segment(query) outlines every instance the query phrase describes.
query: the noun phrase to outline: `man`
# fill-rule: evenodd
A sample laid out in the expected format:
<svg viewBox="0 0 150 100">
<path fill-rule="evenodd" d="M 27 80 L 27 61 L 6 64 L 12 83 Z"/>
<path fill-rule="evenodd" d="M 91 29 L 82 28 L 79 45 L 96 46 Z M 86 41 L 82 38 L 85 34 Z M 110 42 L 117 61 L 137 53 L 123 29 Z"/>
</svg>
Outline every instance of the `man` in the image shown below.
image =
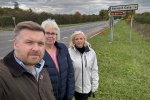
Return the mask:
<svg viewBox="0 0 150 100">
<path fill-rule="evenodd" d="M 4 57 L 2 61 L 0 61 L 0 100 L 55 100 L 54 94 L 49 75 L 44 65 L 45 61 L 42 59 L 45 53 L 45 40 L 44 36 L 45 32 L 41 26 L 34 22 L 30 21 L 20 22 L 14 29 L 15 33 L 15 39 L 13 40 L 14 44 L 14 50 Z"/>
</svg>

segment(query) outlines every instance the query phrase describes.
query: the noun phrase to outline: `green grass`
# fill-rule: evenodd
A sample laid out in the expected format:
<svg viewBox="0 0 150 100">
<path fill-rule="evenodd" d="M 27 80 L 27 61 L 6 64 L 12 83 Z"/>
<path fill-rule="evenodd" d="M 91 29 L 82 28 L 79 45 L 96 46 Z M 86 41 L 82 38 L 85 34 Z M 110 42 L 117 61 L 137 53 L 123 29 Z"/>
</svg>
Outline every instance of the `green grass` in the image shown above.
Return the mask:
<svg viewBox="0 0 150 100">
<path fill-rule="evenodd" d="M 97 92 L 96 90 L 96 97 L 94 98 L 89 98 L 89 100 L 150 100 L 150 44 L 149 40 L 147 40 L 141 37 L 140 36 L 134 29 L 132 29 L 131 42 L 129 42 L 130 26 L 126 24 L 124 20 L 119 21 L 114 27 L 114 31 L 113 42 L 109 44 L 110 38 L 110 28 L 104 31 L 103 30 L 103 35 L 98 34 L 98 35 L 88 40 L 92 46 L 96 53 L 98 62 L 99 70 L 99 87 Z"/>
<path fill-rule="evenodd" d="M 14 29 L 14 27 L 7 27 L 3 28 L 5 27 L 0 27 L 0 30 L 7 31 L 13 31 Z"/>
</svg>

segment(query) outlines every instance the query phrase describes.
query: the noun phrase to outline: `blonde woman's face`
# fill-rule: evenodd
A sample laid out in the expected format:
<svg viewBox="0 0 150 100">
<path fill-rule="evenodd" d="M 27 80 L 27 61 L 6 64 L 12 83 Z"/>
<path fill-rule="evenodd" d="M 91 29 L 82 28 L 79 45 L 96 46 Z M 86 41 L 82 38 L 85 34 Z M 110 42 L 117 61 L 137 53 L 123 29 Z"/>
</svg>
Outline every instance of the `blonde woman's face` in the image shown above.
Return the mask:
<svg viewBox="0 0 150 100">
<path fill-rule="evenodd" d="M 82 48 L 84 46 L 85 40 L 82 34 L 78 34 L 75 36 L 74 43 L 77 48 Z"/>
</svg>

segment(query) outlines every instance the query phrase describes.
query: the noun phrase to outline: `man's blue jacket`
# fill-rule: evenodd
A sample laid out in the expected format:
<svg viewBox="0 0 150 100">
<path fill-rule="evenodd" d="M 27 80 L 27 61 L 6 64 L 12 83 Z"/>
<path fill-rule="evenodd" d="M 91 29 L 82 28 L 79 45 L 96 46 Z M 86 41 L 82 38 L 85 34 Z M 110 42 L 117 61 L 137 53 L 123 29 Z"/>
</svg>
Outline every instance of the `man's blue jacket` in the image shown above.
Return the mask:
<svg viewBox="0 0 150 100">
<path fill-rule="evenodd" d="M 53 87 L 53 91 L 56 98 L 56 100 L 72 100 L 73 96 L 74 96 L 75 86 L 74 71 L 71 59 L 69 54 L 68 49 L 65 45 L 61 43 L 55 42 L 54 46 L 55 45 L 57 49 L 57 60 L 59 68 L 59 73 L 58 71 L 53 60 L 46 50 L 45 49 L 45 54 L 43 59 L 45 60 L 45 65 L 48 65 L 47 70 L 50 76 L 51 82 Z"/>
</svg>

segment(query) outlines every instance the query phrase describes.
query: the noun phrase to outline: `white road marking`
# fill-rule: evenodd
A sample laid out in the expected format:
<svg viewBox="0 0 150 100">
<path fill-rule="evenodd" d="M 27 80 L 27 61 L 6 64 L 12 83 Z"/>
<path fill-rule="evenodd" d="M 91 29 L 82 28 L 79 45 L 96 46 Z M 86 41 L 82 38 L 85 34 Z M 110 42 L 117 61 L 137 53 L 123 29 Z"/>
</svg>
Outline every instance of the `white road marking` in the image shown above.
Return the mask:
<svg viewBox="0 0 150 100">
<path fill-rule="evenodd" d="M 67 37 L 63 37 L 62 39 L 69 38 Z"/>
<path fill-rule="evenodd" d="M 73 30 L 75 29 L 67 29 L 69 30 L 60 31 L 63 32 Z"/>
<path fill-rule="evenodd" d="M 81 26 L 83 27 L 79 27 L 82 28 L 84 28 L 89 26 Z"/>
<path fill-rule="evenodd" d="M 88 38 L 91 38 L 101 33 L 99 31 L 98 33 Z"/>
<path fill-rule="evenodd" d="M 99 33 L 96 34 L 90 37 L 91 38 L 99 34 Z"/>
</svg>

